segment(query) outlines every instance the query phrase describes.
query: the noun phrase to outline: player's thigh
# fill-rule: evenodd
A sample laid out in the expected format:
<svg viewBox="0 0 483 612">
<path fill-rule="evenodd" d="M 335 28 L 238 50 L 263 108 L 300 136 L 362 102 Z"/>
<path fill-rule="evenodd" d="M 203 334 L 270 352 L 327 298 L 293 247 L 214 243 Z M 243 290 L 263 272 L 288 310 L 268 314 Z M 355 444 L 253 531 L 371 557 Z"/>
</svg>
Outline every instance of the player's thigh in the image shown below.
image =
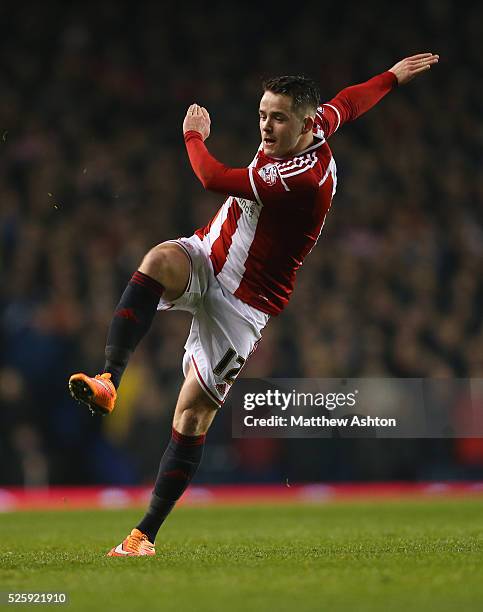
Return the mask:
<svg viewBox="0 0 483 612">
<path fill-rule="evenodd" d="M 207 432 L 216 414 L 218 407 L 215 403 L 206 393 L 201 387 L 194 373 L 194 368 L 190 366 L 180 392 L 177 403 L 173 419 L 173 426 L 175 430 L 184 435 L 189 435 L 193 436 L 203 434 Z"/>
<path fill-rule="evenodd" d="M 191 274 L 191 261 L 185 250 L 177 243 L 172 241 L 159 244 L 152 248 L 145 256 L 138 270 L 162 284 L 165 289 L 163 298 L 168 301 L 175 300 L 181 296 L 185 291 L 188 285 Z"/>
<path fill-rule="evenodd" d="M 185 347 L 190 357 L 191 364 L 200 385 L 210 398 L 221 407 L 244 365 L 257 346 L 261 338 L 261 332 L 269 317 L 260 311 L 258 319 L 253 309 L 222 289 L 216 281 L 210 287 L 204 298 L 203 302 L 194 317 L 188 340 Z"/>
</svg>

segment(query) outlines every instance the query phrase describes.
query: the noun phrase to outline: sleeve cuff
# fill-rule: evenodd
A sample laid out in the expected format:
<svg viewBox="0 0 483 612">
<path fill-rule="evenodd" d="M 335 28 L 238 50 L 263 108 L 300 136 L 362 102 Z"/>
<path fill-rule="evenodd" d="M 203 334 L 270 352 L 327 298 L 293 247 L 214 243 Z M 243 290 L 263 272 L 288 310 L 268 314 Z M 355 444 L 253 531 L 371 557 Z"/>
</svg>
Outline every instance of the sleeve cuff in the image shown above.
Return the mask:
<svg viewBox="0 0 483 612">
<path fill-rule="evenodd" d="M 381 74 L 385 77 L 385 79 L 389 87 L 393 88 L 398 87 L 398 80 L 395 74 L 389 70 Z"/>
<path fill-rule="evenodd" d="M 184 141 L 187 142 L 192 139 L 195 138 L 202 140 L 202 136 L 200 132 L 192 130 L 188 130 L 184 135 Z"/>
</svg>

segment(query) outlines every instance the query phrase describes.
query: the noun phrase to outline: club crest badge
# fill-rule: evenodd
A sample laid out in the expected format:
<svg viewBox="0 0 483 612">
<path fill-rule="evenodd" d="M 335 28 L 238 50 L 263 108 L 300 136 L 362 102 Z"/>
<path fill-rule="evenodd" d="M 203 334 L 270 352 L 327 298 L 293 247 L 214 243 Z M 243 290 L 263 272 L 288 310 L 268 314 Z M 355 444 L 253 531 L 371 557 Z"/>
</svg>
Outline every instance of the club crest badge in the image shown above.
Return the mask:
<svg viewBox="0 0 483 612">
<path fill-rule="evenodd" d="M 278 175 L 278 171 L 276 165 L 272 164 L 267 164 L 257 171 L 258 173 L 263 180 L 269 185 L 271 186 L 275 184 L 277 180 Z"/>
</svg>

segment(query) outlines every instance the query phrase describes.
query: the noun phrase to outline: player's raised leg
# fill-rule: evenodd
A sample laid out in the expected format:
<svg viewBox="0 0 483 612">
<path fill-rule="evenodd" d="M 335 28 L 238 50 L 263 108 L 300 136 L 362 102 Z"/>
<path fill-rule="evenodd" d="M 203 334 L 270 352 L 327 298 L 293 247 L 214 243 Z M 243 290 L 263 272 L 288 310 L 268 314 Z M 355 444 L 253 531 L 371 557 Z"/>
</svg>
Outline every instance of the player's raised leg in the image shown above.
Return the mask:
<svg viewBox="0 0 483 612">
<path fill-rule="evenodd" d="M 154 542 L 159 529 L 195 475 L 202 458 L 206 434 L 214 418 L 218 407 L 201 388 L 194 374 L 193 368 L 190 369 L 180 392 L 173 420 L 172 436 L 161 461 L 150 503 L 146 514 L 137 526 L 125 540 L 109 552 L 107 556 L 139 556 L 155 554 Z"/>
<path fill-rule="evenodd" d="M 180 246 L 173 242 L 159 244 L 148 252 L 139 268 L 133 275 L 119 301 L 109 328 L 105 352 L 106 359 L 103 373 L 92 377 L 80 372 L 71 376 L 69 382 L 70 391 L 74 398 L 87 404 L 94 413 L 109 414 L 114 408 L 119 384 L 130 357 L 138 344 L 150 328 L 161 296 L 170 301 L 178 298 L 185 290 L 190 278 L 190 262 L 188 256 Z"/>
</svg>

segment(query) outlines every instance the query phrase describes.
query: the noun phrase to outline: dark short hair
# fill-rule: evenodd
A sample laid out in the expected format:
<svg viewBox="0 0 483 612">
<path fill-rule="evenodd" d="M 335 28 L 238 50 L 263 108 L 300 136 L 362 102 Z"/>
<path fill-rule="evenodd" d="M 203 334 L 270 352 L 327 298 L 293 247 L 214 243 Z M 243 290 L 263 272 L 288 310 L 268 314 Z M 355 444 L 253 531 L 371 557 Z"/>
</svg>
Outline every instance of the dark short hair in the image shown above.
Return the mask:
<svg viewBox="0 0 483 612">
<path fill-rule="evenodd" d="M 269 91 L 276 94 L 283 94 L 291 97 L 293 110 L 297 112 L 304 112 L 308 109 L 315 111 L 319 105 L 320 97 L 320 91 L 316 83 L 310 78 L 303 76 L 281 76 L 268 79 L 262 83 L 263 91 Z"/>
</svg>

